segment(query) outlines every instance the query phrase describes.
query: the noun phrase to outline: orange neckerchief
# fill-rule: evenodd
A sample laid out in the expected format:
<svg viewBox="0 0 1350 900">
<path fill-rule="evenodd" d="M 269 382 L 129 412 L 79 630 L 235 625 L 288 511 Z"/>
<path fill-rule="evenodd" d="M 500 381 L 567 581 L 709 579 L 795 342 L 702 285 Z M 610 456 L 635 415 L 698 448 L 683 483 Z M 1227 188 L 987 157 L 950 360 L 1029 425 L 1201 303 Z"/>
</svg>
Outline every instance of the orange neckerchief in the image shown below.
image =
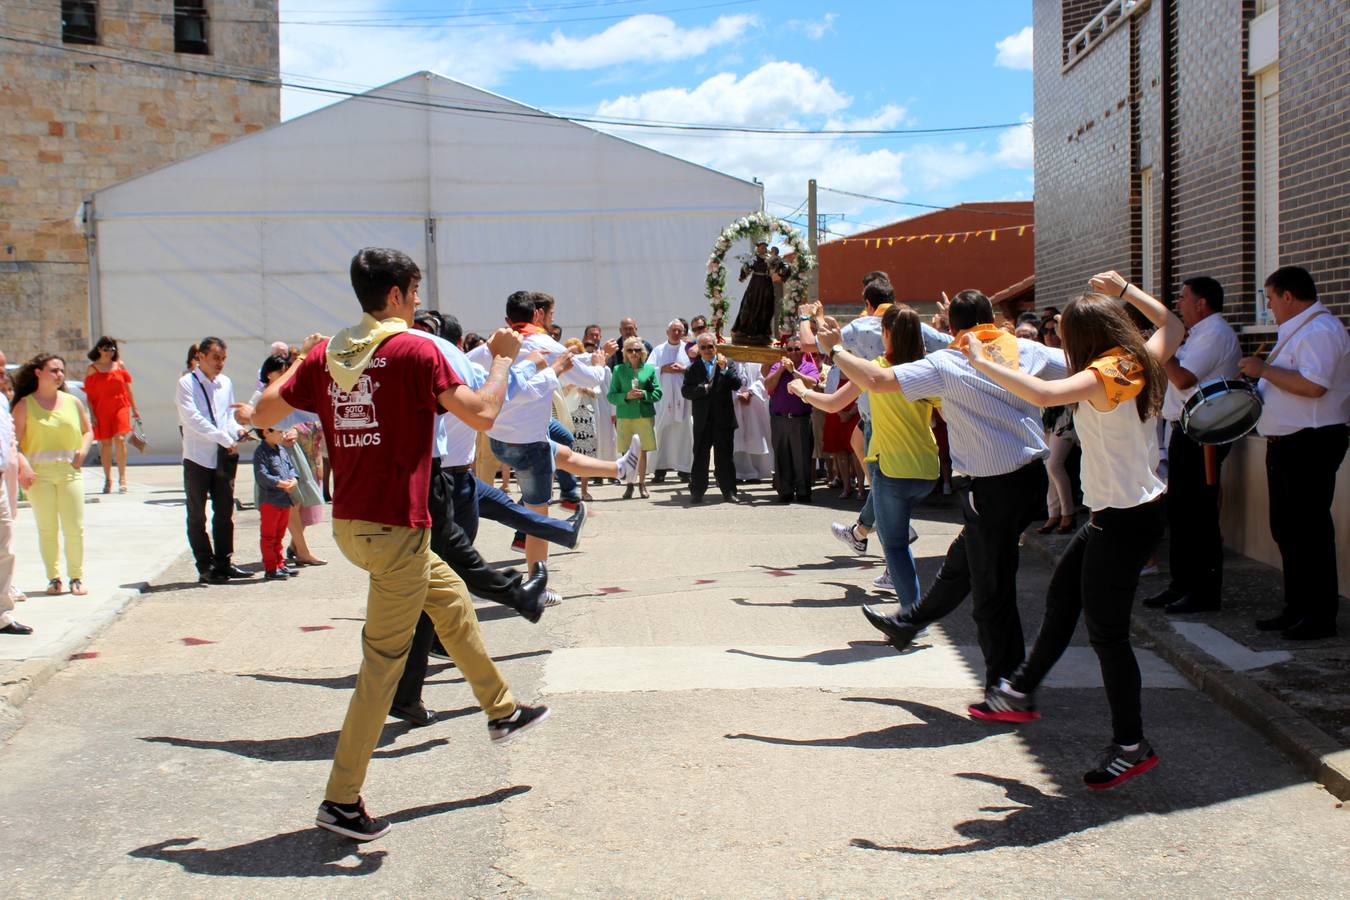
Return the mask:
<svg viewBox="0 0 1350 900">
<path fill-rule="evenodd" d="M 1122 348 L 1118 346 L 1108 350 L 1089 364 L 1087 368 L 1095 373 L 1101 382 L 1108 400 L 1114 406 L 1126 400 L 1135 398 L 1143 389 L 1146 383 L 1146 376 L 1144 367 Z"/>
<path fill-rule="evenodd" d="M 958 332 L 949 347 L 963 351 L 962 338 L 967 334 L 973 334 L 982 342 L 984 356 L 995 363 L 1011 369 L 1018 369 L 1020 353 L 1016 337 L 991 323 L 985 323 Z"/>
<path fill-rule="evenodd" d="M 884 303 L 875 308 L 871 314 L 879 318 L 883 316 L 886 311 L 893 305 L 889 303 Z"/>
<path fill-rule="evenodd" d="M 544 329 L 531 323 L 511 323 L 510 328 L 523 336 L 546 333 Z"/>
</svg>

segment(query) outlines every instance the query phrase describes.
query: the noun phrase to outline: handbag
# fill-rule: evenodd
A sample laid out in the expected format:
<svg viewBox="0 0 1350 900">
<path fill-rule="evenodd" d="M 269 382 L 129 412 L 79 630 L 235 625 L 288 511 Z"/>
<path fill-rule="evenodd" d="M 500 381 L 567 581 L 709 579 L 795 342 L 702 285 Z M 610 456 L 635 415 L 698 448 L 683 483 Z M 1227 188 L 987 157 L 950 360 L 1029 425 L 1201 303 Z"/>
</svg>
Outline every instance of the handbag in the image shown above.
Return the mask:
<svg viewBox="0 0 1350 900">
<path fill-rule="evenodd" d="M 148 442 L 144 434 L 143 424 L 140 418 L 137 416 L 133 418 L 133 428 L 127 439 L 139 452 L 144 453 L 148 444 Z"/>
</svg>

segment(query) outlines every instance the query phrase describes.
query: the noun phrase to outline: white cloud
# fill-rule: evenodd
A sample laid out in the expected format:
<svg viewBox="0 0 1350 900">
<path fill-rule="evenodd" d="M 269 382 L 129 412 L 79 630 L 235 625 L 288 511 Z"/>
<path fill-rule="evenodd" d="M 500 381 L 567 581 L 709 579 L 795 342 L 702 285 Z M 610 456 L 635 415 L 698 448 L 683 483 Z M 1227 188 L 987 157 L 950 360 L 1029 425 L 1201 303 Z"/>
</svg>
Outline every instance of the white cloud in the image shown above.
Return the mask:
<svg viewBox="0 0 1350 900">
<path fill-rule="evenodd" d="M 1033 67 L 1033 26 L 1026 26 L 1020 31 L 1001 40 L 996 43 L 996 65 L 1010 69 L 1031 71 Z"/>
<path fill-rule="evenodd" d="M 833 23 L 838 17 L 838 13 L 828 12 L 819 20 L 801 20 L 797 19 L 789 20 L 786 24 L 790 29 L 801 32 L 808 38 L 812 40 L 820 40 L 827 34 L 833 31 Z"/>
<path fill-rule="evenodd" d="M 707 27 L 682 28 L 666 16 L 643 14 L 626 19 L 596 34 L 581 38 L 569 37 L 556 30 L 547 42 L 527 42 L 520 47 L 519 58 L 542 69 L 582 70 L 635 61 L 676 61 L 700 56 L 711 48 L 735 41 L 759 22 L 754 15 L 721 16 Z"/>
<path fill-rule="evenodd" d="M 1010 168 L 1019 168 L 1028 169 L 1033 167 L 1034 159 L 1033 153 L 1034 147 L 1033 126 L 1017 126 L 1000 133 L 998 141 L 998 150 L 995 156 L 997 161 Z"/>
</svg>

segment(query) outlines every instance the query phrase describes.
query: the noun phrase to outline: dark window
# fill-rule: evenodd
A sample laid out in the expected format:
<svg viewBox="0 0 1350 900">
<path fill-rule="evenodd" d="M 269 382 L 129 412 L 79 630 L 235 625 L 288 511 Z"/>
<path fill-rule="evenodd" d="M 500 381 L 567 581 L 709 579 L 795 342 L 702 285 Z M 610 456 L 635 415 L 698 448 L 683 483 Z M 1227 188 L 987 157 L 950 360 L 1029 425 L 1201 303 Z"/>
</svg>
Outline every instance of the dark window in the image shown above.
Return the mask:
<svg viewBox="0 0 1350 900">
<path fill-rule="evenodd" d="M 205 55 L 209 55 L 208 30 L 208 15 L 206 7 L 206 0 L 174 0 L 174 28 L 175 52 Z"/>
<path fill-rule="evenodd" d="M 94 45 L 98 44 L 97 14 L 98 4 L 97 0 L 62 0 L 61 5 L 62 27 L 62 41 L 68 43 Z"/>
</svg>

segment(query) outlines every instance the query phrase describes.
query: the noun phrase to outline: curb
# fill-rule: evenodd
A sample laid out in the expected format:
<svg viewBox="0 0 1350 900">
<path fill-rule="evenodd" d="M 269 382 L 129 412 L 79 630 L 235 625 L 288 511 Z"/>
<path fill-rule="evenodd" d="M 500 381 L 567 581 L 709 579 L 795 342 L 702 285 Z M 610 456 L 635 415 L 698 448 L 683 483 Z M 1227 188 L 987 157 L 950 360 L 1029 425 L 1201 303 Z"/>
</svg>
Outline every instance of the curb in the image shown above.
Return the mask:
<svg viewBox="0 0 1350 900">
<path fill-rule="evenodd" d="M 1135 636 L 1150 643 L 1156 653 L 1220 706 L 1253 729 L 1287 757 L 1300 770 L 1341 801 L 1350 800 L 1350 751 L 1293 709 L 1242 674 L 1231 671 L 1169 628 L 1136 616 L 1132 618 L 1131 629 Z M 1023 547 L 1053 565 L 1057 555 L 1044 542 L 1028 539 Z"/>
<path fill-rule="evenodd" d="M 17 661 L 17 666 L 8 673 L 0 674 L 0 726 L 6 721 L 16 722 L 21 716 L 19 708 L 45 683 L 56 673 L 68 665 L 72 655 L 80 652 L 91 643 L 126 610 L 131 603 L 145 594 L 140 588 L 124 588 L 114 593 L 87 619 L 71 629 L 55 649 L 54 654 Z M 184 553 L 178 553 L 171 558 L 153 567 L 143 581 L 147 584 L 158 578 L 183 557 Z"/>
</svg>

